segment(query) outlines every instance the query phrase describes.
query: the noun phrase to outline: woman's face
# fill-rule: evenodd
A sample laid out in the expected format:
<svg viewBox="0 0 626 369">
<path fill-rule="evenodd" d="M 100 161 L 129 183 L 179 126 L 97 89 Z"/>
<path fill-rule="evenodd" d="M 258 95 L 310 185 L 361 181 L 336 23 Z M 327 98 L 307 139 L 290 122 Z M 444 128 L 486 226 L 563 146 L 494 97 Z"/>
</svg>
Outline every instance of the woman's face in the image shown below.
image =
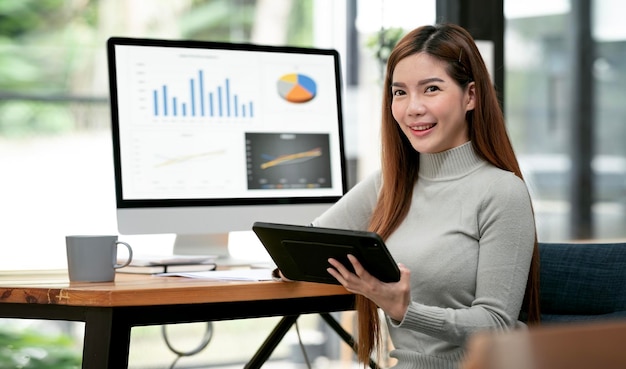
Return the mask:
<svg viewBox="0 0 626 369">
<path fill-rule="evenodd" d="M 475 103 L 475 89 L 474 82 L 469 83 L 463 90 L 446 72 L 445 63 L 425 53 L 417 53 L 409 56 L 399 61 L 393 72 L 392 79 L 392 114 L 395 119 L 415 150 L 421 153 L 438 153 L 461 145 L 469 140 L 468 125 L 465 120 L 466 112 L 473 110 Z"/>
</svg>

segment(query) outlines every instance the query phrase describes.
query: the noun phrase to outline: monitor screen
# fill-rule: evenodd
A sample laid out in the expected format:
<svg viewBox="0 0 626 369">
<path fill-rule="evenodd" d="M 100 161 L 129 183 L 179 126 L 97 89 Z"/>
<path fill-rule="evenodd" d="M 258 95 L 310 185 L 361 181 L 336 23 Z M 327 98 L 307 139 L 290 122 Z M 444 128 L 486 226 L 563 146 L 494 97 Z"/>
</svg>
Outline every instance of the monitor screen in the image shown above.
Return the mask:
<svg viewBox="0 0 626 369">
<path fill-rule="evenodd" d="M 121 234 L 177 233 L 176 253 L 222 253 L 215 247 L 229 231 L 251 230 L 254 220 L 307 225 L 346 192 L 346 181 L 342 129 L 341 85 L 339 56 L 335 50 L 178 40 L 137 39 L 113 37 L 107 42 L 118 228 Z"/>
</svg>

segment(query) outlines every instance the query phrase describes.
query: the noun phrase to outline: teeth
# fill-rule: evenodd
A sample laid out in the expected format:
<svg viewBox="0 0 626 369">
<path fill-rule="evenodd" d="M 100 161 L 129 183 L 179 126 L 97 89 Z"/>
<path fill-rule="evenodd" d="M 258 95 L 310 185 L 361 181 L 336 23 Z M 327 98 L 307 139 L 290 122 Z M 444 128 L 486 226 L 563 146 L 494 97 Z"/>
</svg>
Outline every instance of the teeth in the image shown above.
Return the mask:
<svg viewBox="0 0 626 369">
<path fill-rule="evenodd" d="M 411 127 L 412 130 L 421 131 L 427 130 L 433 127 L 434 127 L 435 124 L 430 124 L 426 125 L 422 125 L 416 126 Z"/>
</svg>

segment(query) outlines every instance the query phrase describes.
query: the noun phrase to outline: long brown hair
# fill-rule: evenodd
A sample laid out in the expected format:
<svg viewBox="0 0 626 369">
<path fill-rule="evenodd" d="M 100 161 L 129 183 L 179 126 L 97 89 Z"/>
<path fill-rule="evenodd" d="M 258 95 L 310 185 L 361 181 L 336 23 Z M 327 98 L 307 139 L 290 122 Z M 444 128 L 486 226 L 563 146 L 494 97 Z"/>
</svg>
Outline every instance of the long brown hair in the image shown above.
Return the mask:
<svg viewBox="0 0 626 369">
<path fill-rule="evenodd" d="M 469 127 L 469 138 L 477 154 L 492 165 L 512 173 L 524 180 L 507 133 L 503 115 L 498 99 L 497 94 L 483 60 L 471 35 L 462 27 L 451 24 L 420 27 L 410 32 L 399 41 L 390 55 L 388 60 L 383 93 L 381 139 L 382 137 L 382 188 L 369 225 L 369 230 L 379 233 L 385 239 L 400 225 L 408 212 L 413 189 L 418 177 L 419 157 L 399 127 L 392 115 L 391 108 L 392 97 L 391 86 L 394 69 L 398 62 L 408 56 L 418 53 L 425 53 L 447 63 L 447 74 L 464 89 L 473 80 L 476 94 L 475 108 L 467 113 L 466 120 Z M 358 315 L 358 332 L 357 357 L 363 363 L 369 363 L 370 356 L 375 348 L 380 349 L 381 333 L 377 305 L 361 295 L 357 295 L 356 308 Z M 523 307 L 529 324 L 539 323 L 539 256 L 536 235 Z"/>
</svg>

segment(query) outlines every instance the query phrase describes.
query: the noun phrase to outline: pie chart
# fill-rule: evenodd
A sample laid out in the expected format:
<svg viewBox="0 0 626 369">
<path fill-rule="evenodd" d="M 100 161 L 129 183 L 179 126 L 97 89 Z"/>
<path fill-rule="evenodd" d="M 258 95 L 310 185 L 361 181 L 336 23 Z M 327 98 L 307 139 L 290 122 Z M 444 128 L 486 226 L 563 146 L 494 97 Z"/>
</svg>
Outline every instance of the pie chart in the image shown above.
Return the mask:
<svg viewBox="0 0 626 369">
<path fill-rule="evenodd" d="M 311 78 L 305 75 L 296 73 L 291 73 L 281 76 L 277 83 L 278 91 L 279 95 L 285 100 L 292 103 L 304 103 L 313 99 L 316 95 L 316 91 L 317 89 L 315 81 Z"/>
</svg>

